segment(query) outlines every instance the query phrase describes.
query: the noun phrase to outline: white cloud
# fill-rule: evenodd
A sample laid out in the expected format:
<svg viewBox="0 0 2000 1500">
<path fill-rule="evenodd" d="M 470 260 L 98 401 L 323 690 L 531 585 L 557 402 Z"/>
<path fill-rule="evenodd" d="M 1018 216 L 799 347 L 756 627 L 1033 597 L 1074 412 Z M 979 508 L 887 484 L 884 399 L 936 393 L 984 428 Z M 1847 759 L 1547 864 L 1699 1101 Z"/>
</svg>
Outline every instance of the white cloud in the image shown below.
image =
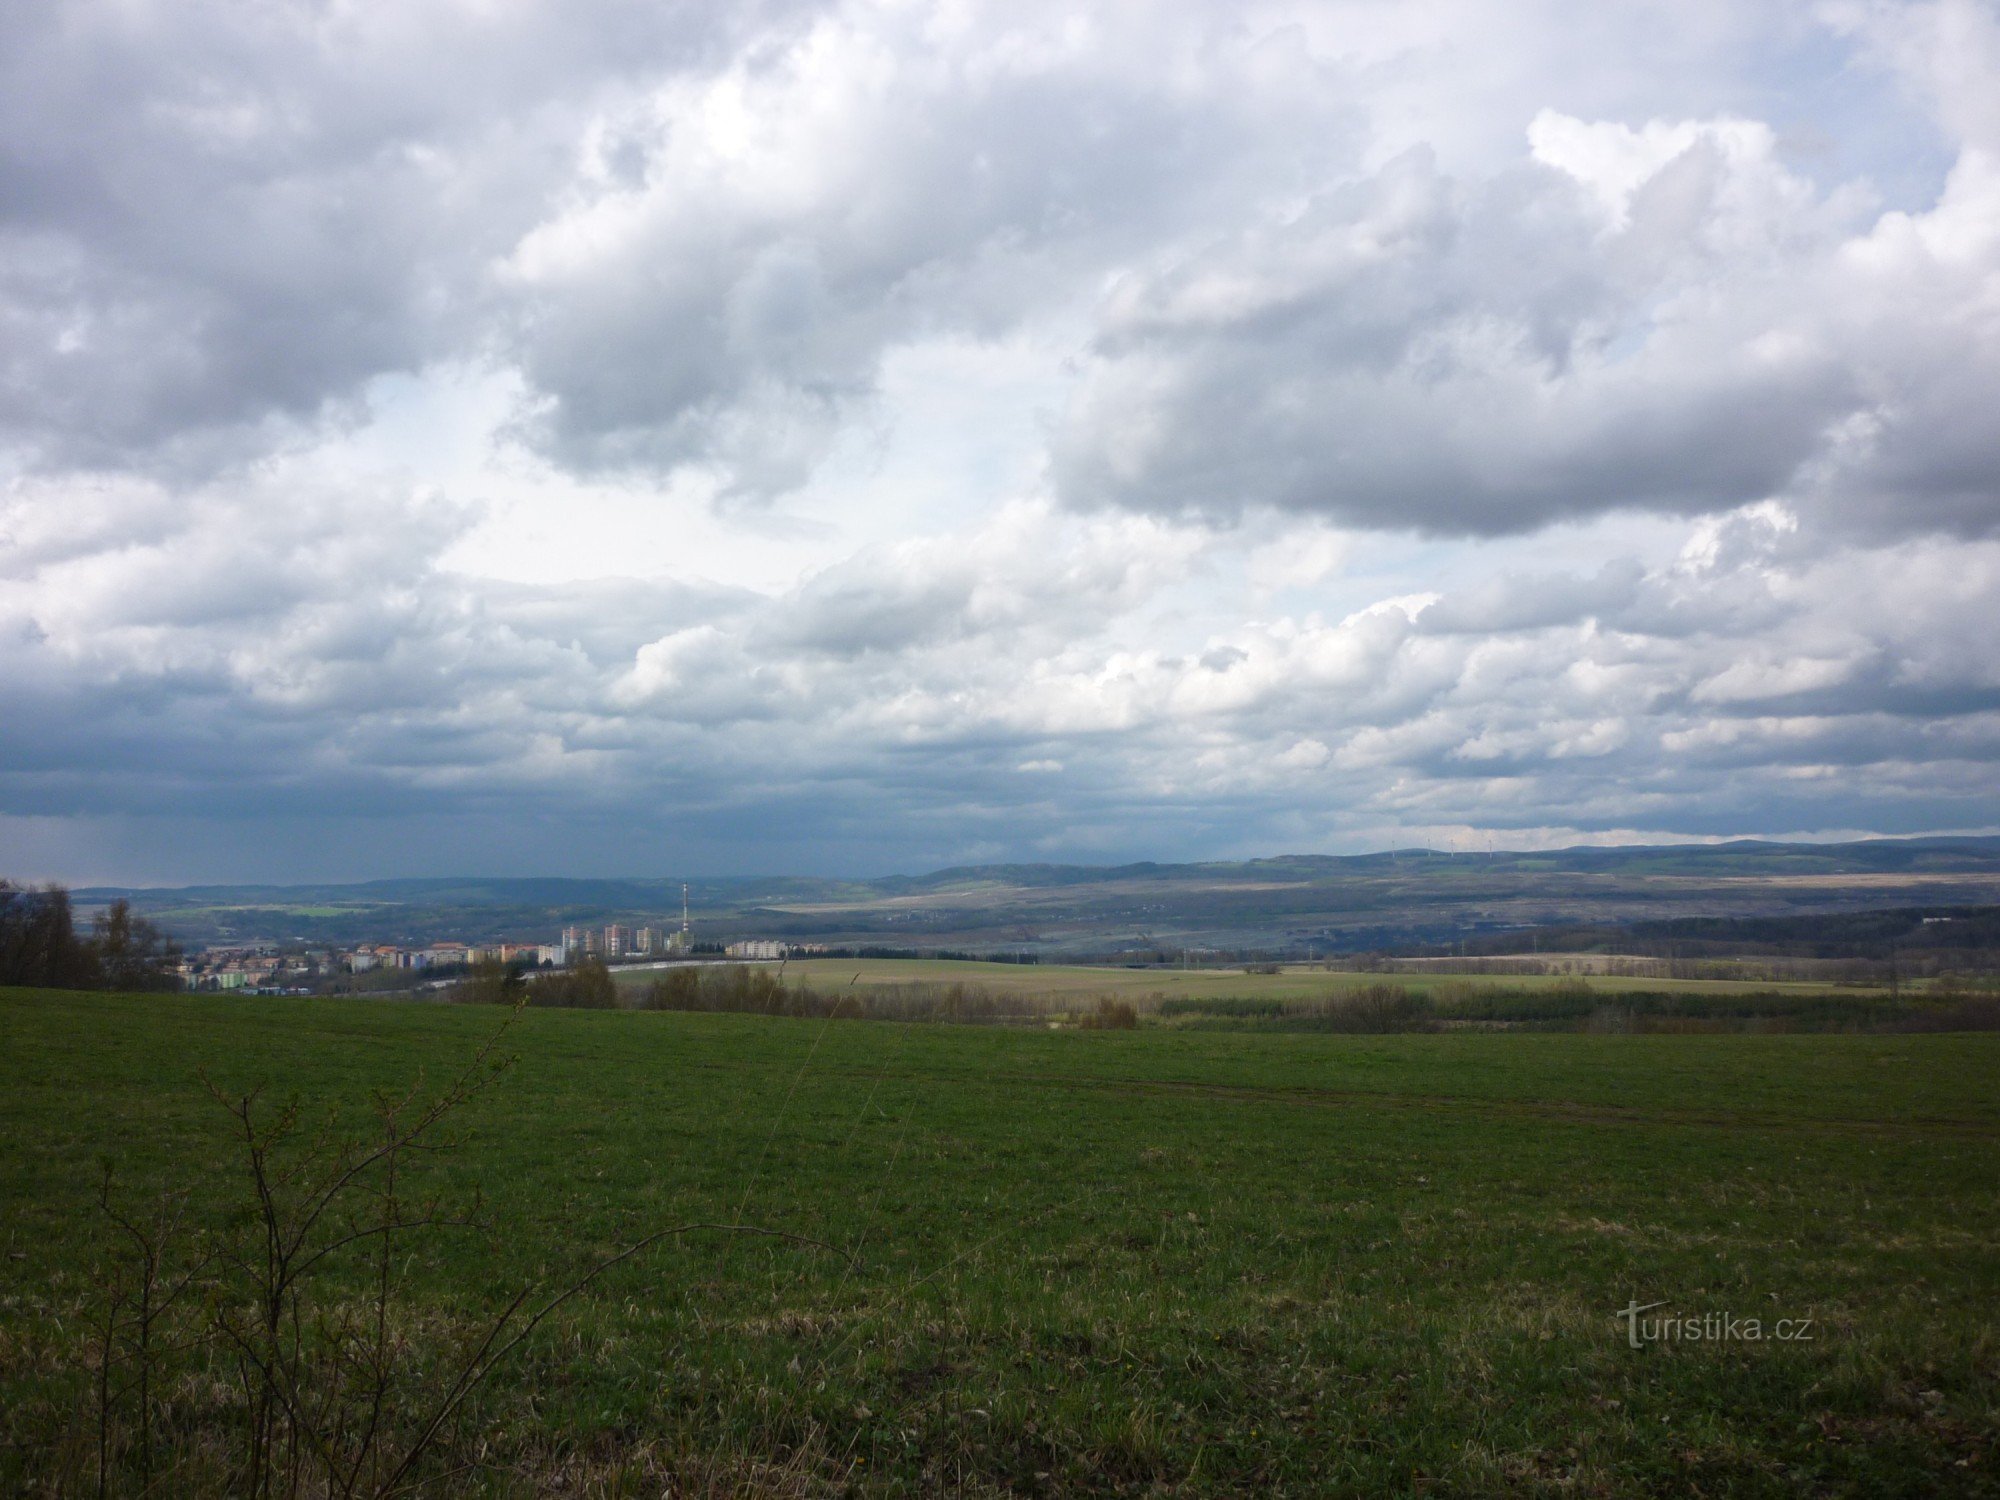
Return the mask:
<svg viewBox="0 0 2000 1500">
<path fill-rule="evenodd" d="M 2000 28 L 1980 5 L 1518 7 L 1460 4 L 658 6 L 603 0 L 589 8 L 31 6 L 0 48 L 0 818 L 41 849 L 122 850 L 154 870 L 199 847 L 210 874 L 262 839 L 357 870 L 396 868 L 421 824 L 426 857 L 565 862 L 912 865 L 967 854 L 1204 854 L 1502 828 L 1515 840 L 1984 826 L 1999 784 L 2000 680 L 1985 644 L 2000 595 L 2000 130 L 1991 88 Z M 1805 73 L 1845 48 L 1838 99 Z"/>
</svg>

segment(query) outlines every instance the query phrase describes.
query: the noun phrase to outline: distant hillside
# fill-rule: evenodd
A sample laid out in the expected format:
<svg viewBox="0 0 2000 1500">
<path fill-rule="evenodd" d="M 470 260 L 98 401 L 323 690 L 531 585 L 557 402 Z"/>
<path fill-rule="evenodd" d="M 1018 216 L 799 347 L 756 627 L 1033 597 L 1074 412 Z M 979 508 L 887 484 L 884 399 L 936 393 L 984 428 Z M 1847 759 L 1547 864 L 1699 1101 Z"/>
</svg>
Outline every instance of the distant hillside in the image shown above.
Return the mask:
<svg viewBox="0 0 2000 1500">
<path fill-rule="evenodd" d="M 698 934 L 714 938 L 762 936 L 835 945 L 1100 955 L 1187 948 L 1305 954 L 1442 943 L 1517 930 L 1705 918 L 1755 918 L 1931 904 L 1966 906 L 2000 902 L 2000 838 L 1920 838 L 1819 845 L 1744 841 L 1713 845 L 1600 847 L 1473 853 L 1412 849 L 1348 856 L 1281 856 L 1254 860 L 1120 865 L 997 864 L 870 879 L 784 877 L 687 880 Z M 682 878 L 575 879 L 467 877 L 335 884 L 204 886 L 170 889 L 92 888 L 74 893 L 85 906 L 124 896 L 185 942 L 298 941 L 319 944 L 549 938 L 571 923 L 679 922 Z"/>
<path fill-rule="evenodd" d="M 1816 958 L 1883 957 L 1887 955 L 1951 954 L 1964 956 L 2000 954 L 2000 906 L 1932 905 L 1928 906 L 1746 917 L 1689 917 L 1637 922 L 1617 927 L 1536 928 L 1529 936 L 1534 951 L 1544 954 L 1600 951 L 1645 956 L 1682 957 L 1765 955 Z M 1521 951 L 1520 933 L 1481 938 L 1461 949 L 1472 956 Z"/>
<path fill-rule="evenodd" d="M 1146 862 L 1116 866 L 1005 864 L 949 868 L 923 875 L 854 882 L 885 894 L 997 886 L 1036 888 L 1142 881 L 1197 882 L 1278 880 L 1315 883 L 1428 862 L 1489 871 L 1718 875 L 1852 874 L 1907 871 L 1951 873 L 2000 872 L 2000 837 L 1935 837 L 1812 844 L 1743 840 L 1711 845 L 1581 846 L 1542 851 L 1453 852 L 1416 848 L 1348 856 L 1289 855 L 1242 861 L 1165 864 Z"/>
</svg>

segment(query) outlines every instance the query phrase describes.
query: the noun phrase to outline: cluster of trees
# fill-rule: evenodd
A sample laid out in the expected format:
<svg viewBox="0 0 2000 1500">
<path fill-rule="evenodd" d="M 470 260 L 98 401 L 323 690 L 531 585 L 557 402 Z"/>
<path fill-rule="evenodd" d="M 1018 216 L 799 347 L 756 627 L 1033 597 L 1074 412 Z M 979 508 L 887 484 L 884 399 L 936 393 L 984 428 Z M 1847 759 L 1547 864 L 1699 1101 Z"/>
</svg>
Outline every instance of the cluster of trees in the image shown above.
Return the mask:
<svg viewBox="0 0 2000 1500">
<path fill-rule="evenodd" d="M 590 956 L 569 969 L 533 978 L 524 973 L 521 965 L 487 961 L 472 965 L 463 978 L 445 991 L 445 999 L 458 1003 L 512 1004 L 525 1000 L 529 1005 L 583 1008 L 614 1008 L 617 1003 L 617 991 L 609 969 L 602 959 Z"/>
<path fill-rule="evenodd" d="M 86 932 L 78 930 L 67 889 L 55 884 L 30 889 L 0 878 L 0 985 L 129 991 L 175 990 L 179 986 L 177 968 L 182 952 L 154 923 L 132 914 L 128 901 L 120 899 L 94 917 Z"/>
</svg>

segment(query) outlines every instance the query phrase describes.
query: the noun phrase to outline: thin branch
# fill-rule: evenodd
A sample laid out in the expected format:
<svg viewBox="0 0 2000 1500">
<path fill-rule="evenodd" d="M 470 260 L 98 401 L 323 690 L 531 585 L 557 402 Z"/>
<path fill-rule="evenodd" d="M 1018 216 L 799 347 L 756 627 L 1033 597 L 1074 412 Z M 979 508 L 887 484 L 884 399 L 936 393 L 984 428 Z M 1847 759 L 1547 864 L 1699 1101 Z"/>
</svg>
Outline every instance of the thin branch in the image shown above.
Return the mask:
<svg viewBox="0 0 2000 1500">
<path fill-rule="evenodd" d="M 378 1236 L 387 1236 L 400 1229 L 427 1227 L 489 1229 L 493 1227 L 491 1220 L 480 1218 L 462 1218 L 440 1214 L 380 1223 L 350 1232 L 324 1244 L 296 1263 L 294 1281 L 300 1279 L 316 1264 L 334 1252 L 351 1244 Z"/>
</svg>

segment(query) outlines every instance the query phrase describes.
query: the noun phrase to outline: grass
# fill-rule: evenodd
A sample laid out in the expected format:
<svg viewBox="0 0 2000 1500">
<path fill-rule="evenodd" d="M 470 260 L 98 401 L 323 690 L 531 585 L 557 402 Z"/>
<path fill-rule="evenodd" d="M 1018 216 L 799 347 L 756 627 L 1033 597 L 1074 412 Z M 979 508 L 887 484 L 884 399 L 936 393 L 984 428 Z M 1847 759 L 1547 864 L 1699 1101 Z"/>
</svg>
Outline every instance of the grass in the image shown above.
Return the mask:
<svg viewBox="0 0 2000 1500">
<path fill-rule="evenodd" d="M 446 1193 L 481 1183 L 504 1234 L 442 1234 L 407 1272 L 417 1309 L 491 1310 L 526 1281 L 559 1279 L 663 1223 L 710 1221 L 780 1226 L 839 1249 L 692 1235 L 619 1267 L 552 1323 L 483 1396 L 448 1488 L 499 1492 L 1614 1494 L 1994 1494 L 2000 1288 L 2000 1036 L 1291 1035 L 929 1027 L 667 1013 L 528 1011 L 509 1040 L 521 1062 L 462 1118 L 467 1144 L 428 1169 Z M 240 1196 L 240 1166 L 196 1072 L 353 1114 L 372 1089 L 449 1075 L 497 1022 L 490 1009 L 378 1002 L 0 993 L 1 1490 L 49 1488 L 76 1439 L 82 1330 L 110 1241 L 93 1201 L 104 1154 L 133 1195 L 186 1184 L 194 1215 L 218 1222 Z M 1616 1308 L 1662 1299 L 1667 1313 L 1813 1318 L 1812 1341 L 1626 1344 Z"/>
</svg>

